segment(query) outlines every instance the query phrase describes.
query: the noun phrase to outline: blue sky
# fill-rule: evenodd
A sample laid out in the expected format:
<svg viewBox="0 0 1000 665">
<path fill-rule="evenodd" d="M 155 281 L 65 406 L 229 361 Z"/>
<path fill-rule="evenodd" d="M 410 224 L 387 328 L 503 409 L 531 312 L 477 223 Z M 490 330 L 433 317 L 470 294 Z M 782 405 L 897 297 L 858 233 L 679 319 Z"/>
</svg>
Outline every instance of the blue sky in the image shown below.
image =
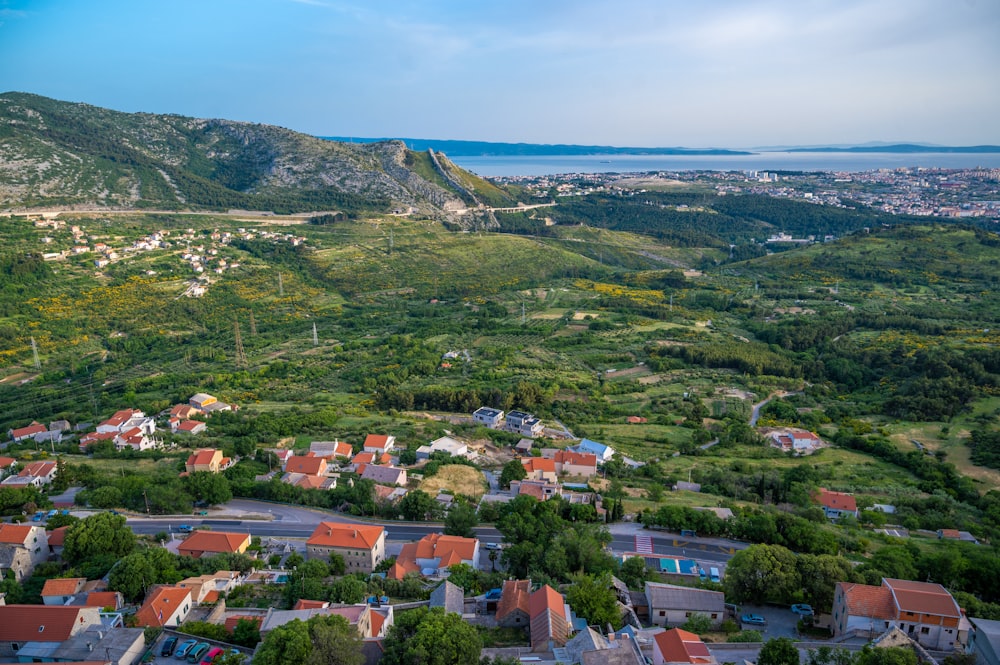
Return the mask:
<svg viewBox="0 0 1000 665">
<path fill-rule="evenodd" d="M 228 118 L 280 125 L 312 134 L 651 146 L 730 147 L 905 141 L 966 145 L 1000 141 L 1000 0 L 613 0 L 430 0 L 0 0 L 0 91 L 18 90 L 123 110 Z"/>
</svg>

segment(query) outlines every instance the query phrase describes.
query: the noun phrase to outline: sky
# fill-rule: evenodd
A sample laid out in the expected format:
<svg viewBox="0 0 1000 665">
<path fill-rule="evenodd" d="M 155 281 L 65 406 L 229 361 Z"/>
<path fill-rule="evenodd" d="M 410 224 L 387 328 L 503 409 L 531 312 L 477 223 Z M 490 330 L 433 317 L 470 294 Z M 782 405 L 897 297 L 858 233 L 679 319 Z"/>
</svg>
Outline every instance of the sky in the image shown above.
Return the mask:
<svg viewBox="0 0 1000 665">
<path fill-rule="evenodd" d="M 1000 0 L 33 0 L 0 0 L 0 91 L 22 91 L 121 110 L 223 118 L 273 124 L 316 135 L 413 138 L 658 147 L 750 147 L 910 141 L 950 145 L 1000 144 Z"/>
</svg>

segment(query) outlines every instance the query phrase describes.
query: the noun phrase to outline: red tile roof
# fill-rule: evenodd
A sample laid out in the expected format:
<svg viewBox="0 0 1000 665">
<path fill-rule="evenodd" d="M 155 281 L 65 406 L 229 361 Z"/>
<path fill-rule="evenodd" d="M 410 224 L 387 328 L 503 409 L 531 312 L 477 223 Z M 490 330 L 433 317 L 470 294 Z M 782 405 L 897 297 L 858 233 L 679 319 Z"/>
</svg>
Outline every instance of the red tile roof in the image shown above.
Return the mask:
<svg viewBox="0 0 1000 665">
<path fill-rule="evenodd" d="M 547 610 L 566 619 L 565 610 L 565 601 L 560 593 L 548 585 L 544 586 L 532 593 L 530 599 L 530 606 L 529 615 L 532 620 L 543 612 Z"/>
<path fill-rule="evenodd" d="M 310 453 L 303 456 L 293 456 L 288 459 L 285 466 L 285 472 L 302 473 L 308 475 L 323 475 L 326 471 L 327 463 L 324 458 L 316 457 Z"/>
<path fill-rule="evenodd" d="M 22 643 L 26 641 L 55 642 L 62 642 L 70 637 L 77 623 L 84 623 L 85 619 L 81 614 L 86 608 L 77 606 L 20 605 L 13 605 L 0 606 L 0 641 Z"/>
<path fill-rule="evenodd" d="M 956 539 L 960 539 L 961 537 L 959 530 L 953 529 L 942 529 L 938 531 L 941 538 Z"/>
<path fill-rule="evenodd" d="M 262 623 L 263 617 L 259 615 L 234 615 L 226 617 L 224 624 L 225 629 L 230 633 L 234 631 L 239 621 L 242 620 L 250 621 L 256 624 L 256 627 L 259 629 Z M 309 609 L 307 608 L 301 608 L 296 605 L 295 609 Z M 317 601 L 308 601 L 311 602 L 319 602 Z"/>
<path fill-rule="evenodd" d="M 374 463 L 375 458 L 374 453 L 368 452 L 360 452 L 353 457 L 351 461 L 354 465 L 369 464 Z"/>
<path fill-rule="evenodd" d="M 841 582 L 836 585 L 844 594 L 847 615 L 883 619 L 894 619 L 897 615 L 891 591 L 886 586 L 875 586 L 869 585 Z"/>
<path fill-rule="evenodd" d="M 325 601 L 306 599 L 299 599 L 292 609 L 294 610 L 323 609 L 329 607 L 329 601 Z"/>
<path fill-rule="evenodd" d="M 10 433 L 12 438 L 16 440 L 25 437 L 33 436 L 47 431 L 47 429 L 45 425 L 37 423 L 32 423 L 31 425 L 16 429 L 12 429 Z"/>
<path fill-rule="evenodd" d="M 218 451 L 215 449 L 200 449 L 190 455 L 186 463 L 188 465 L 210 465 Z"/>
<path fill-rule="evenodd" d="M 857 510 L 856 499 L 849 494 L 827 490 L 824 488 L 819 488 L 817 499 L 820 504 L 825 507 L 832 510 L 849 511 L 853 512 Z"/>
<path fill-rule="evenodd" d="M 526 616 L 529 615 L 530 607 L 530 592 L 531 584 L 530 580 L 506 580 L 503 584 L 501 598 L 497 607 L 496 618 L 498 622 L 511 613 L 517 610 L 523 611 Z"/>
<path fill-rule="evenodd" d="M 364 448 L 371 448 L 384 449 L 386 448 L 391 437 L 391 435 L 384 435 L 370 434 L 367 435 L 363 445 Z"/>
<path fill-rule="evenodd" d="M 40 595 L 44 597 L 47 596 L 70 596 L 75 594 L 81 590 L 83 585 L 86 581 L 86 578 L 53 578 L 45 581 Z"/>
<path fill-rule="evenodd" d="M 155 589 L 135 615 L 136 626 L 162 626 L 177 609 L 187 601 L 190 607 L 191 601 L 190 589 L 162 586 Z"/>
<path fill-rule="evenodd" d="M 6 457 L 0 456 L 0 469 L 5 469 L 11 466 L 16 463 L 16 458 Z"/>
<path fill-rule="evenodd" d="M 522 464 L 529 475 L 537 471 L 555 473 L 555 460 L 553 459 L 531 457 L 521 459 Z"/>
<path fill-rule="evenodd" d="M 883 583 L 884 587 L 889 589 L 895 597 L 896 604 L 901 612 L 910 612 L 960 618 L 962 613 L 956 602 L 947 590 L 939 584 L 884 578 Z"/>
<path fill-rule="evenodd" d="M 85 603 L 86 606 L 97 607 L 112 607 L 116 609 L 120 609 L 120 596 L 118 592 L 110 591 L 96 591 L 88 593 Z"/>
<path fill-rule="evenodd" d="M 23 545 L 23 544 L 31 532 L 32 527 L 24 525 L 4 524 L 0 522 L 0 544 L 16 544 Z"/>
<path fill-rule="evenodd" d="M 597 464 L 597 458 L 595 454 L 589 453 L 581 453 L 565 450 L 558 450 L 555 455 L 554 460 L 556 463 L 569 464 L 576 466 L 587 466 L 596 468 Z"/>
<path fill-rule="evenodd" d="M 330 522 L 321 522 L 307 541 L 307 545 L 341 548 L 363 549 L 372 550 L 384 532 L 384 527 L 376 526 Z"/>
<path fill-rule="evenodd" d="M 713 663 L 714 659 L 706 646 L 697 635 L 678 628 L 674 628 L 658 634 L 654 638 L 656 646 L 666 663 L 689 663 L 693 664 L 706 663 Z"/>
<path fill-rule="evenodd" d="M 192 432 L 207 427 L 205 423 L 195 420 L 185 420 L 177 425 L 176 430 L 180 432 Z"/>
<path fill-rule="evenodd" d="M 32 462 L 25 465 L 18 475 L 24 477 L 32 476 L 35 477 L 44 477 L 49 475 L 56 469 L 57 463 L 53 461 L 40 461 L 36 462 Z"/>
<path fill-rule="evenodd" d="M 48 535 L 48 545 L 51 547 L 60 547 L 64 545 L 65 535 L 69 527 L 68 525 L 51 530 Z"/>
<path fill-rule="evenodd" d="M 473 559 L 476 547 L 478 543 L 477 539 L 437 534 L 430 534 L 415 543 L 406 543 L 397 557 L 392 576 L 395 579 L 401 579 L 407 572 L 420 571 L 416 559 L 440 559 L 439 567 L 444 568 Z"/>
<path fill-rule="evenodd" d="M 178 546 L 178 554 L 198 558 L 204 553 L 235 553 L 245 545 L 249 545 L 250 538 L 249 534 L 241 533 L 205 531 L 196 531 Z"/>
</svg>

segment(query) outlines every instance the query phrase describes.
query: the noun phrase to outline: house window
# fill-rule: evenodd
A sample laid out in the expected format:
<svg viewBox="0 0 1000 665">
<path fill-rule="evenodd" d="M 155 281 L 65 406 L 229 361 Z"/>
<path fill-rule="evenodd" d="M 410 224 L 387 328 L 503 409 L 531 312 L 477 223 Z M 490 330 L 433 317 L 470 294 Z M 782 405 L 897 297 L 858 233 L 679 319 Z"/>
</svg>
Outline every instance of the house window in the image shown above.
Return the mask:
<svg viewBox="0 0 1000 665">
<path fill-rule="evenodd" d="M 925 626 L 922 626 L 920 632 L 925 635 L 929 634 L 929 627 Z"/>
<path fill-rule="evenodd" d="M 691 612 L 685 612 L 685 616 L 686 618 L 690 618 L 691 614 Z"/>
<path fill-rule="evenodd" d="M 660 617 L 665 617 L 665 611 L 662 610 L 658 612 Z"/>
<path fill-rule="evenodd" d="M 713 619 L 717 619 L 718 617 L 717 613 L 713 613 L 712 615 L 711 613 L 711 618 Z"/>
<path fill-rule="evenodd" d="M 19 649 L 19 644 L 15 642 L 10 643 L 11 652 L 17 652 Z"/>
</svg>

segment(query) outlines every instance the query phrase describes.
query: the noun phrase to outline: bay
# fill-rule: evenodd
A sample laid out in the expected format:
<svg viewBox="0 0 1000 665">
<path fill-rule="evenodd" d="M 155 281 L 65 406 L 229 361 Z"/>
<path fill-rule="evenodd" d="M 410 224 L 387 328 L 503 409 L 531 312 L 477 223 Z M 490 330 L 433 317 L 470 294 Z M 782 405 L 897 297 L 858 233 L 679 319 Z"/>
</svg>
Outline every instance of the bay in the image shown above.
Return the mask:
<svg viewBox="0 0 1000 665">
<path fill-rule="evenodd" d="M 620 173 L 662 171 L 809 171 L 856 172 L 907 167 L 938 168 L 943 169 L 1000 168 L 1000 153 L 896 153 L 762 152 L 750 155 L 703 155 L 699 156 L 649 155 L 519 156 L 457 156 L 448 158 L 461 167 L 482 176 L 537 176 L 576 173 Z"/>
</svg>

